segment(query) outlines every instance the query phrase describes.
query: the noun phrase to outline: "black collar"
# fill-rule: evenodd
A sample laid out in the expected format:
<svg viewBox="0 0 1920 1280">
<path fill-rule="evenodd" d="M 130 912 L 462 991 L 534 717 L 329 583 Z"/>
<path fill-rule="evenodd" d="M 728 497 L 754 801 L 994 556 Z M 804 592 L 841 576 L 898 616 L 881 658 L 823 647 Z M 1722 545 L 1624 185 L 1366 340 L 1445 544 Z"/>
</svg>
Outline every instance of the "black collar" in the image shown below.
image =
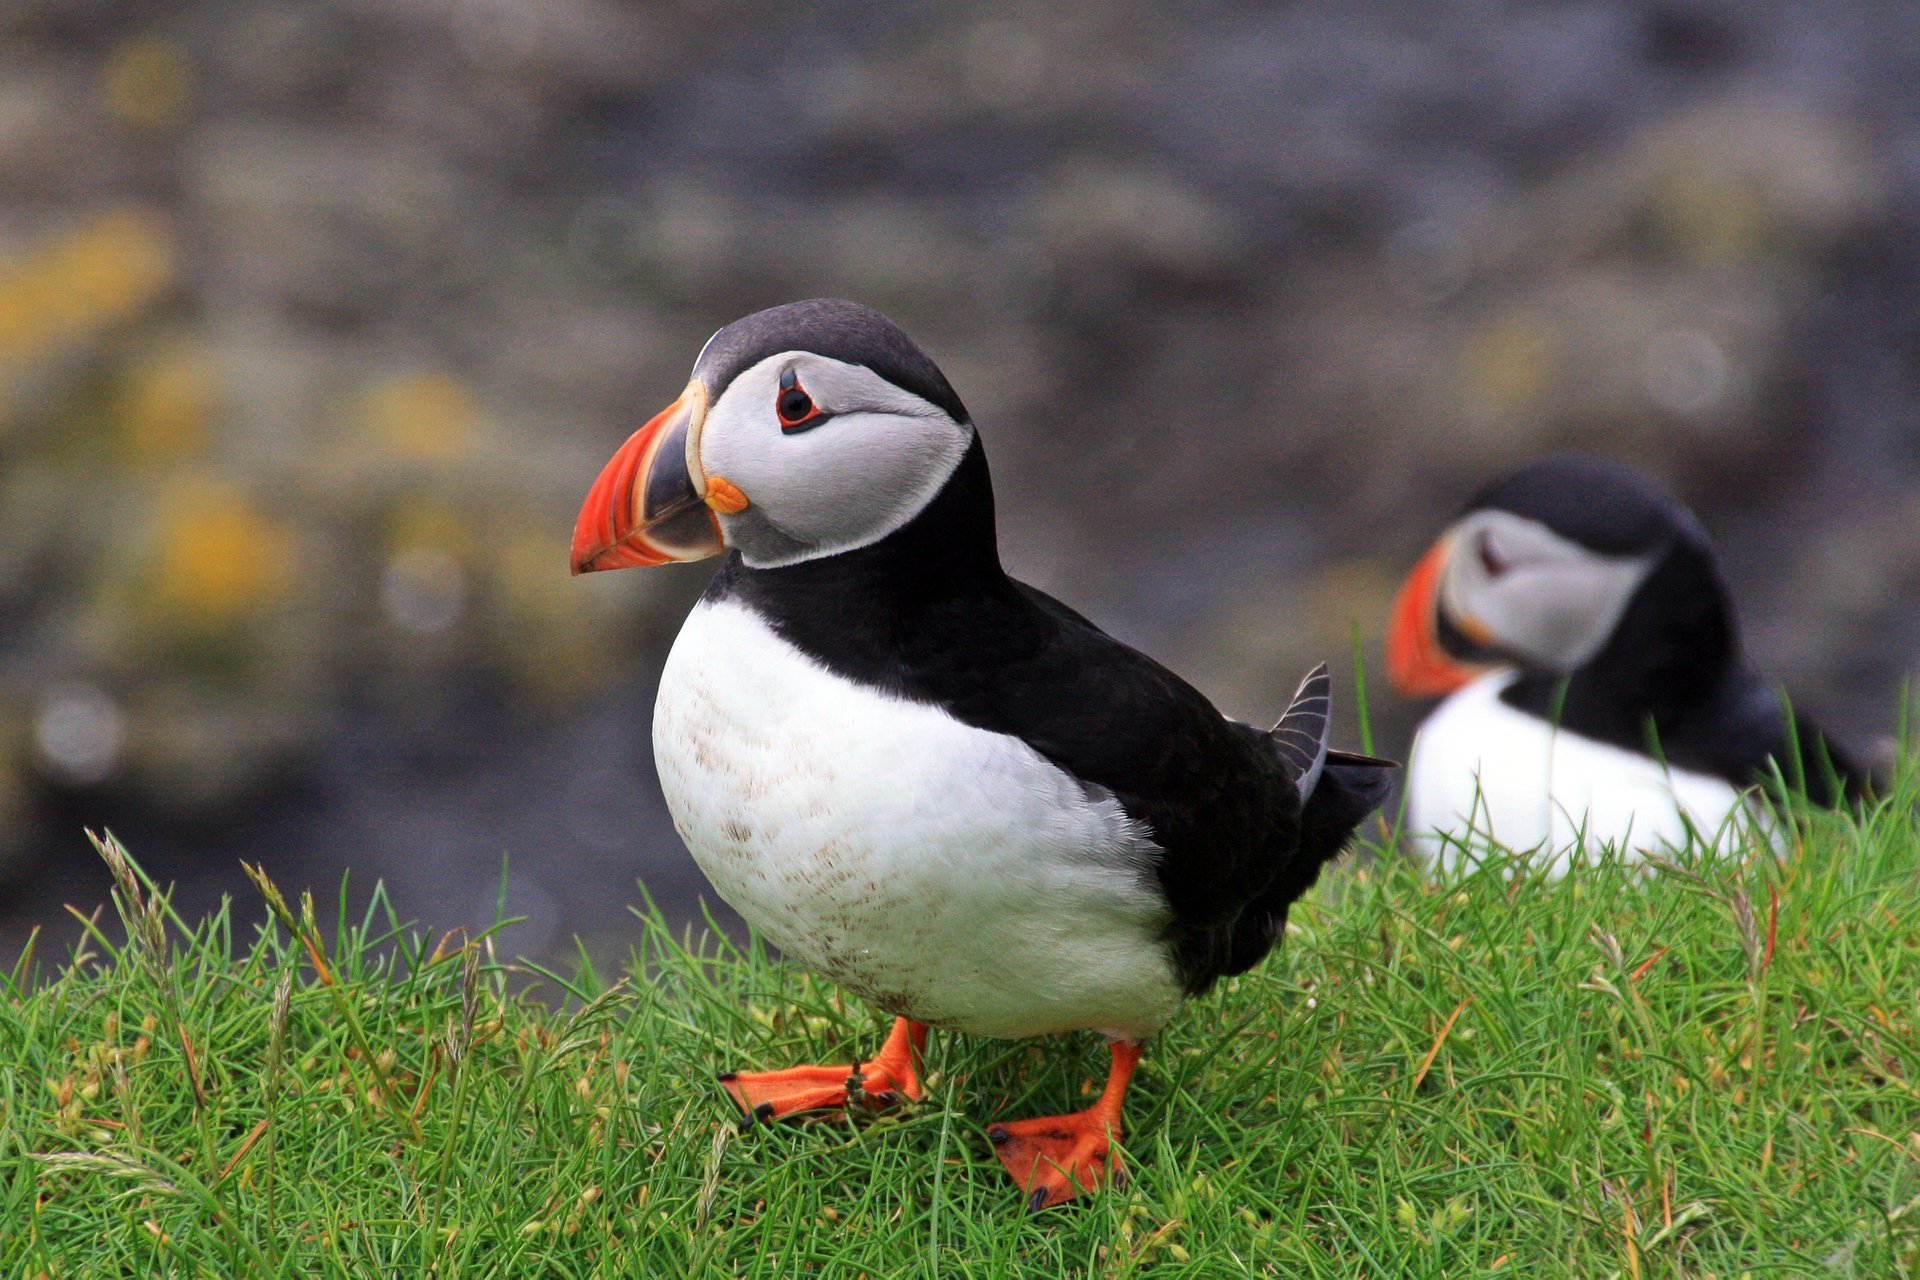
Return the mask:
<svg viewBox="0 0 1920 1280">
<path fill-rule="evenodd" d="M 1324 862 L 1338 853 L 1359 816 L 1301 841 L 1301 799 L 1263 733 L 1227 719 L 1185 681 L 1043 593 L 1007 577 L 998 560 L 987 462 L 977 436 L 948 484 L 913 521 L 871 546 L 789 566 L 758 569 L 730 555 L 705 597 L 750 607 L 793 646 L 842 678 L 941 709 L 964 724 L 1019 739 L 1081 784 L 1090 799 L 1112 797 L 1150 841 L 1133 854 L 1170 909 L 1164 942 L 1190 993 L 1255 963 L 1277 939 L 1289 903 L 1310 885 Z"/>
</svg>

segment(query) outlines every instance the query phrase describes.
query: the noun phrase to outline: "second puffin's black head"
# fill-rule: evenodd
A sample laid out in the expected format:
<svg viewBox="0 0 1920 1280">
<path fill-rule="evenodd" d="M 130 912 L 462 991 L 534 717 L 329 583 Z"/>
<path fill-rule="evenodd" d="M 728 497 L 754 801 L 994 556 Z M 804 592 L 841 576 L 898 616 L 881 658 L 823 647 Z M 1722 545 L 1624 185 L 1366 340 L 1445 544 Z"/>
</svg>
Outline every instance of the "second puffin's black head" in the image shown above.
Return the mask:
<svg viewBox="0 0 1920 1280">
<path fill-rule="evenodd" d="M 1560 454 L 1542 459 L 1483 488 L 1411 572 L 1394 607 L 1389 643 L 1389 674 L 1401 691 L 1421 697 L 1449 692 L 1491 666 L 1511 665 L 1534 671 L 1568 674 L 1601 654 L 1632 611 L 1637 643 L 1683 648 L 1693 631 L 1722 648 L 1730 628 L 1724 589 L 1704 534 L 1690 512 L 1646 477 L 1620 464 L 1584 455 Z"/>
<path fill-rule="evenodd" d="M 1705 546 L 1705 536 L 1691 512 L 1645 475 L 1612 460 L 1575 453 L 1561 453 L 1547 456 L 1482 488 L 1463 508 L 1462 519 L 1484 512 L 1499 512 L 1543 527 L 1563 539 L 1599 556 L 1640 556 L 1659 551 L 1680 538 Z"/>
<path fill-rule="evenodd" d="M 937 366 L 897 325 L 873 309 L 845 300 L 821 299 L 788 304 L 752 314 L 719 330 L 703 348 L 682 396 L 633 436 L 606 467 L 583 506 L 573 545 L 575 572 L 695 559 L 732 547 L 754 568 L 792 564 L 868 546 L 907 524 L 934 499 L 977 445 L 967 411 Z"/>
</svg>

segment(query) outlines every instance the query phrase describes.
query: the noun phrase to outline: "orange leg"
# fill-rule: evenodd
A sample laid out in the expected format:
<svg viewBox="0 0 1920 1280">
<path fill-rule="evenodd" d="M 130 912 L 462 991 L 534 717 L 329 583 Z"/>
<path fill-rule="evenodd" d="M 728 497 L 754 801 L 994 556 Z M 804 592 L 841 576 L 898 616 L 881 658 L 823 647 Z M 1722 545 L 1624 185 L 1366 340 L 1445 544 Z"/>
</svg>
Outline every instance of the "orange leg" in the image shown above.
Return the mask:
<svg viewBox="0 0 1920 1280">
<path fill-rule="evenodd" d="M 726 1072 L 717 1077 L 743 1112 L 742 1132 L 762 1121 L 769 1121 L 805 1111 L 844 1107 L 857 1100 L 874 1109 L 893 1105 L 901 1099 L 918 1100 L 924 1096 L 913 1063 L 924 1043 L 927 1025 L 898 1017 L 882 1049 L 872 1061 L 843 1068 L 831 1066 L 804 1066 L 765 1072 Z"/>
<path fill-rule="evenodd" d="M 1028 1195 L 1027 1206 L 1033 1213 L 1092 1190 L 1121 1173 L 1120 1151 L 1114 1143 L 1121 1130 L 1121 1104 L 1142 1050 L 1138 1044 L 1118 1040 L 1111 1045 L 1111 1069 L 1101 1096 L 1087 1109 L 1066 1115 L 1044 1117 L 993 1125 L 987 1133 L 1003 1166 Z"/>
</svg>

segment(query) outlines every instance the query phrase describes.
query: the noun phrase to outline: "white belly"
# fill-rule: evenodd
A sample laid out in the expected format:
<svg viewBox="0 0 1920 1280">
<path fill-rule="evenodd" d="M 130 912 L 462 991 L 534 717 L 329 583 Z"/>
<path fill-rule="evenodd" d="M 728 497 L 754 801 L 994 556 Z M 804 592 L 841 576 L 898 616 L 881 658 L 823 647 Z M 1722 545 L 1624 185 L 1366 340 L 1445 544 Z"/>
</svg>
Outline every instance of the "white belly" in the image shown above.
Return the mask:
<svg viewBox="0 0 1920 1280">
<path fill-rule="evenodd" d="M 1150 882 L 1145 839 L 1112 798 L 1093 795 L 1018 739 L 965 726 L 937 709 L 885 695 L 833 676 L 784 641 L 750 609 L 724 602 L 698 605 L 679 634 L 663 672 L 652 732 L 659 777 L 678 832 L 722 898 L 786 953 L 888 1012 L 959 1030 L 1012 1038 L 1087 1027 L 1130 1038 L 1148 1035 L 1172 1015 L 1182 994 L 1160 937 L 1169 912 Z"/>
<path fill-rule="evenodd" d="M 1450 696 L 1427 718 L 1416 735 L 1408 772 L 1405 829 L 1417 848 L 1445 868 L 1493 845 L 1517 851 L 1540 851 L 1551 874 L 1563 874 L 1575 847 L 1594 852 L 1610 846 L 1632 860 L 1646 852 L 1685 848 L 1691 840 L 1723 848 L 1745 838 L 1752 815 L 1738 791 L 1724 780 L 1664 766 L 1649 757 L 1558 729 L 1501 701 L 1498 695 L 1515 677 L 1506 671 L 1481 678 Z"/>
</svg>

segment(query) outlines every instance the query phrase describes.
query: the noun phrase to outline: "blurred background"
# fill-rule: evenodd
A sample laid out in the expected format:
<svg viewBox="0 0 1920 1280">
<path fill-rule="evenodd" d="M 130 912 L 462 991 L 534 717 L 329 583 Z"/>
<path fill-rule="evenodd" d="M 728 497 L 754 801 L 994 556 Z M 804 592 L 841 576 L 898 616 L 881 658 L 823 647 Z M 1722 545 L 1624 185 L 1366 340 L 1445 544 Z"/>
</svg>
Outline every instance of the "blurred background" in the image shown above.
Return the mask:
<svg viewBox="0 0 1920 1280">
<path fill-rule="evenodd" d="M 1649 0 L 1643 3 L 1062 3 L 634 4 L 600 0 L 9 0 L 0 7 L 0 957 L 12 958 L 34 923 L 67 940 L 107 887 L 81 828 L 108 826 L 196 912 L 244 888 L 241 857 L 329 902 L 350 867 L 357 897 L 381 877 L 405 914 L 443 927 L 526 913 L 505 945 L 523 954 L 620 953 L 640 878 L 671 915 L 695 912 L 702 881 L 668 826 L 653 774 L 648 723 L 659 662 L 709 566 L 569 578 L 568 537 L 583 492 L 618 442 L 677 394 L 704 338 L 744 312 L 806 295 L 848 295 L 892 313 L 943 366 L 980 423 L 994 464 L 1008 566 L 1186 674 L 1234 714 L 1271 717 L 1312 661 L 1333 658 L 1348 695 L 1355 649 L 1377 671 L 1384 611 L 1399 574 L 1481 482 L 1554 446 L 1596 450 L 1647 468 L 1694 506 L 1720 546 L 1757 661 L 1846 739 L 1871 751 L 1893 730 L 1920 634 L 1920 14 L 1893 0 Z M 1402 753 L 1417 713 L 1374 682 L 1375 747 Z"/>
</svg>

